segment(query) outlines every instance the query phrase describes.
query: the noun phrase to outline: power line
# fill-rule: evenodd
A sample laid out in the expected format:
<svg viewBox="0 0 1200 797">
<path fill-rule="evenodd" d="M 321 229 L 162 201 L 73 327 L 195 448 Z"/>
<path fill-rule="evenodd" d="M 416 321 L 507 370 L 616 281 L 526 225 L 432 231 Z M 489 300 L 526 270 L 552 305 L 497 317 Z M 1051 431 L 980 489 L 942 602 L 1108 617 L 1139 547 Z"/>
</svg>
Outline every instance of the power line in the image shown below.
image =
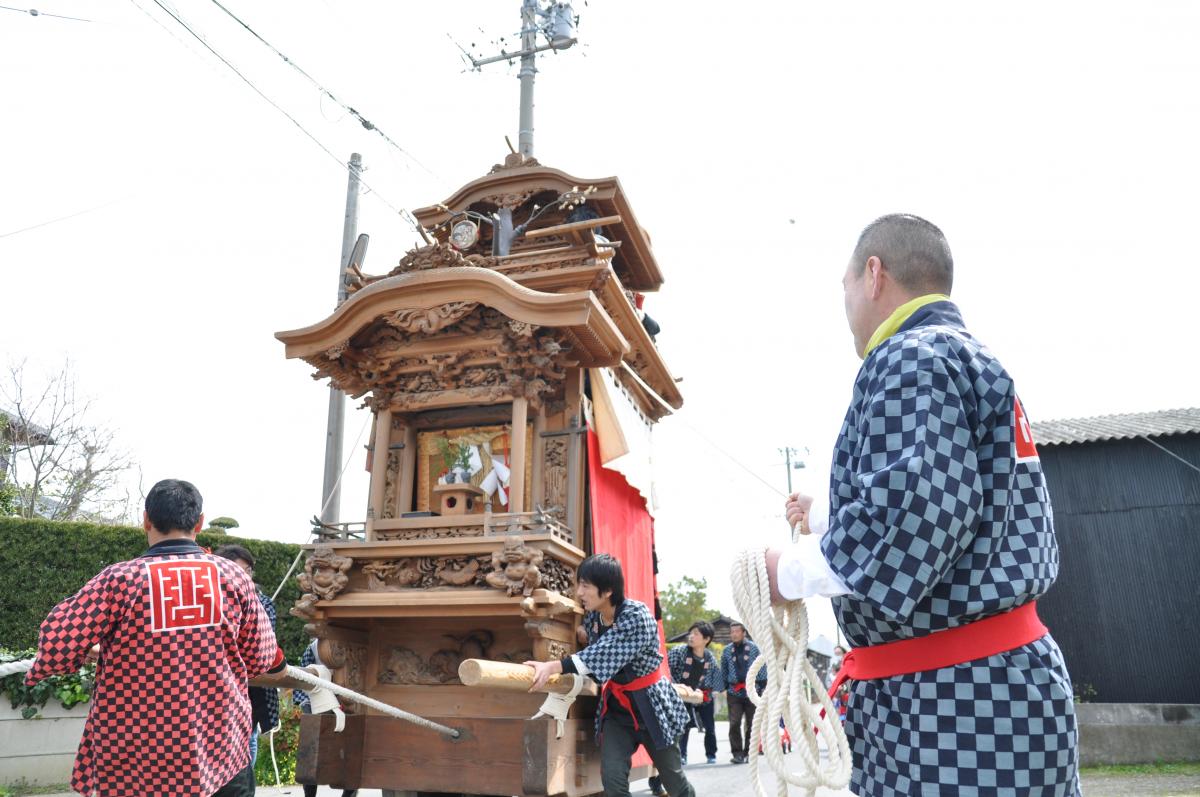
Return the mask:
<svg viewBox="0 0 1200 797">
<path fill-rule="evenodd" d="M 164 4 L 163 0 L 152 0 L 155 4 L 172 18 L 194 38 L 232 71 L 259 96 L 285 117 L 298 129 L 341 167 L 346 168 L 342 160 L 327 147 L 313 134 L 306 129 L 299 121 L 269 97 L 235 66 L 208 43 L 206 39 L 181 18 L 175 11 Z M 426 235 L 423 228 L 407 209 L 398 208 L 384 197 L 379 191 L 360 178 L 360 183 L 374 193 L 378 199 L 412 226 L 424 239 Z M 131 0 L 135 6 L 141 8 L 135 0 Z"/>
<path fill-rule="evenodd" d="M 338 98 L 289 57 L 265 39 L 218 0 L 210 0 L 214 4 L 255 38 L 271 50 L 312 84 L 317 90 L 340 106 L 357 120 L 366 129 L 374 132 L 381 136 L 388 144 L 403 154 L 432 176 L 437 177 L 428 168 L 381 129 L 355 109 Z"/>
<path fill-rule="evenodd" d="M 82 210 L 74 213 L 15 230 L 6 233 L 0 234 L 0 238 L 4 238 L 28 231 L 71 219 L 99 210 L 103 209 L 123 201 L 123 198 L 110 201 L 100 205 Z"/>
<path fill-rule="evenodd" d="M 35 9 L 22 9 L 0 5 L 0 9 L 5 10 L 28 14 L 34 17 L 43 16 L 82 22 L 93 22 L 93 20 L 60 15 L 39 11 Z"/>
</svg>

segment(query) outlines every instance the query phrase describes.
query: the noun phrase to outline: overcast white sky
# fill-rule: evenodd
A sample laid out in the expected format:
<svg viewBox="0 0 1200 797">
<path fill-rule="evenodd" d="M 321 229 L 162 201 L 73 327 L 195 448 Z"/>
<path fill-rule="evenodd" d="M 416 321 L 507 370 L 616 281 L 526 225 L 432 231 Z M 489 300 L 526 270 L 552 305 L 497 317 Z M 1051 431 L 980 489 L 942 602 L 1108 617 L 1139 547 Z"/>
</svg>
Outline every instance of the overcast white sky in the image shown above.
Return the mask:
<svg viewBox="0 0 1200 797">
<path fill-rule="evenodd" d="M 661 584 L 685 574 L 708 577 L 714 604 L 731 614 L 728 567 L 735 549 L 786 539 L 781 497 L 710 448 L 697 429 L 783 492 L 782 445 L 812 449 L 799 486 L 823 490 L 831 449 L 858 365 L 842 315 L 840 277 L 858 229 L 883 212 L 924 214 L 947 232 L 958 266 L 955 295 L 973 331 L 1000 354 L 1034 420 L 1197 405 L 1195 372 L 1196 186 L 1200 184 L 1200 5 L 1190 2 L 870 2 L 658 3 L 594 0 L 581 11 L 581 47 L 539 62 L 535 151 L 541 161 L 583 178 L 618 174 L 653 242 L 668 284 L 646 307 L 664 326 L 659 345 L 682 383 L 686 409 L 659 426 L 656 453 Z M 40 11 L 95 20 L 79 22 L 0 10 L 0 66 L 4 84 L 0 155 L 0 353 L 51 371 L 67 356 L 151 482 L 171 475 L 198 483 L 210 515 L 233 515 L 249 536 L 301 542 L 319 505 L 327 394 L 272 336 L 320 320 L 333 306 L 345 194 L 345 171 L 149 1 L 37 0 Z M 359 230 L 372 235 L 366 271 L 386 272 L 416 239 L 385 203 L 414 208 L 439 201 L 504 157 L 504 134 L 517 138 L 516 68 L 466 73 L 452 39 L 490 52 L 488 40 L 517 31 L 519 0 L 444 3 L 227 0 L 225 4 L 323 84 L 382 128 L 414 157 L 400 155 L 345 114 L 207 0 L 174 0 L 178 13 L 343 161 L 359 150 L 368 166 Z M 356 453 L 344 487 L 343 518 L 362 517 L 367 484 Z M 832 616 L 819 605 L 813 623 L 832 636 Z M 355 412 L 347 420 L 347 452 L 363 424 Z M 75 218 L 11 235 L 11 231 L 99 207 Z"/>
</svg>

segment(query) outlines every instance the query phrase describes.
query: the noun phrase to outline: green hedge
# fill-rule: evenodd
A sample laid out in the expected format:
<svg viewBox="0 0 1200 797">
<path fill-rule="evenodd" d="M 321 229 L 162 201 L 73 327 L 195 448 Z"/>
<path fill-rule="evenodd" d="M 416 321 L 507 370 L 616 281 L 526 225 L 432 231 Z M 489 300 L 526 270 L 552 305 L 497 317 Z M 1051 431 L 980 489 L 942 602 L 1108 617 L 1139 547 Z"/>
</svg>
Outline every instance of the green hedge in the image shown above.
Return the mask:
<svg viewBox="0 0 1200 797">
<path fill-rule="evenodd" d="M 138 557 L 146 548 L 146 536 L 142 528 L 7 517 L 0 517 L 0 646 L 15 649 L 36 647 L 40 623 L 53 606 L 76 592 L 91 578 L 110 564 Z M 299 551 L 300 546 L 203 532 L 197 537 L 200 544 L 214 549 L 225 543 L 237 543 L 247 548 L 256 557 L 255 578 L 268 595 L 273 593 Z M 296 663 L 309 641 L 301 621 L 287 613 L 300 594 L 294 574 L 276 601 L 279 617 L 278 637 L 290 662 Z"/>
</svg>

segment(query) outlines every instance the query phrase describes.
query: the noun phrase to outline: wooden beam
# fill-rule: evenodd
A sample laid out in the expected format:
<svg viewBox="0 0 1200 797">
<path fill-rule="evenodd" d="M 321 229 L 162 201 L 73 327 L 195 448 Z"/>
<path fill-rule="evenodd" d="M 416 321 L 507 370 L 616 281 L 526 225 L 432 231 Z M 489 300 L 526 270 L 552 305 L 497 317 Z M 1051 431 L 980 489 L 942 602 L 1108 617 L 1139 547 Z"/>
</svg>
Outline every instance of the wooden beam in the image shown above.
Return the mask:
<svg viewBox="0 0 1200 797">
<path fill-rule="evenodd" d="M 581 455 L 582 447 L 580 437 L 576 432 L 583 424 L 583 410 L 582 405 L 584 385 L 584 371 L 580 368 L 569 368 L 567 372 L 565 388 L 565 408 L 566 428 L 569 435 L 567 450 L 567 525 L 575 535 L 574 544 L 581 549 L 585 547 L 582 512 L 583 500 L 582 500 L 586 474 L 584 470 L 586 461 Z"/>
<path fill-rule="evenodd" d="M 525 494 L 526 438 L 528 407 L 528 401 L 524 396 L 514 398 L 512 405 L 511 475 L 510 480 L 509 512 L 519 513 L 524 511 Z"/>
<path fill-rule="evenodd" d="M 620 215 L 614 215 L 597 218 L 526 231 L 524 235 L 526 239 L 558 235 L 565 235 L 604 226 L 609 226 L 623 223 Z"/>
<path fill-rule="evenodd" d="M 500 689 L 511 691 L 530 691 L 533 681 L 533 668 L 523 664 L 475 659 L 466 659 L 459 665 L 458 674 L 461 681 L 466 686 Z M 594 696 L 600 694 L 597 685 L 592 679 L 579 675 L 555 675 L 550 678 L 547 686 L 536 691 L 564 694 L 571 690 L 577 678 L 584 680 L 579 695 Z"/>
<path fill-rule="evenodd" d="M 370 492 L 368 512 L 366 523 L 366 538 L 368 542 L 374 540 L 374 525 L 377 519 L 382 518 L 383 512 L 386 482 L 386 475 L 391 432 L 392 412 L 388 409 L 383 409 L 376 412 L 374 441 L 373 443 Z"/>
<path fill-rule="evenodd" d="M 417 433 L 412 418 L 405 418 L 404 423 L 403 441 L 404 447 L 401 453 L 399 479 L 397 517 L 414 510 L 414 486 L 416 475 L 417 453 Z"/>
<path fill-rule="evenodd" d="M 540 506 L 544 505 L 544 488 L 545 442 L 542 436 L 546 426 L 546 416 L 544 404 L 539 406 L 533 420 L 532 482 L 531 511 L 535 511 Z"/>
<path fill-rule="evenodd" d="M 533 668 L 523 664 L 475 659 L 466 659 L 459 665 L 458 676 L 465 686 L 499 689 L 511 691 L 530 691 L 534 676 Z M 566 694 L 573 687 L 575 678 L 586 678 L 579 695 L 593 696 L 598 694 L 598 687 L 593 679 L 575 675 L 555 675 L 550 677 L 546 686 L 538 691 Z M 699 704 L 703 702 L 703 693 L 680 684 L 671 684 L 684 703 Z"/>
<path fill-rule="evenodd" d="M 354 789 L 362 786 L 364 737 L 366 726 L 365 717 L 347 715 L 343 732 L 335 732 L 335 717 L 327 713 L 320 715 L 305 715 L 301 717 L 299 748 L 297 752 L 297 775 L 302 782 L 328 784 L 345 789 Z"/>
</svg>

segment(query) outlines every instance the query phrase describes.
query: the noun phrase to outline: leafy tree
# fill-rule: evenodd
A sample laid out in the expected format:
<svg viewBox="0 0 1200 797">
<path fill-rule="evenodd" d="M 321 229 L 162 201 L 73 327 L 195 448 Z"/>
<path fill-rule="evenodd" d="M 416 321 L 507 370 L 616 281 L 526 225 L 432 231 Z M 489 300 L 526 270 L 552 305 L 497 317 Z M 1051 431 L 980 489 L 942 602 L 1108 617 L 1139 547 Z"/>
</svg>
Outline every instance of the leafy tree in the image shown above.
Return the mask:
<svg viewBox="0 0 1200 797">
<path fill-rule="evenodd" d="M 227 534 L 231 529 L 238 528 L 240 525 L 236 519 L 226 516 L 220 516 L 209 521 L 208 527 L 204 529 L 205 531 L 218 534 Z"/>
<path fill-rule="evenodd" d="M 10 483 L 6 478 L 0 476 L 0 516 L 7 515 L 15 515 L 18 511 L 18 502 L 19 494 L 15 486 Z"/>
<path fill-rule="evenodd" d="M 707 606 L 707 579 L 684 576 L 680 580 L 669 585 L 659 595 L 663 616 L 664 630 L 668 638 L 686 632 L 691 623 L 701 620 L 709 620 L 721 613 Z"/>
</svg>

